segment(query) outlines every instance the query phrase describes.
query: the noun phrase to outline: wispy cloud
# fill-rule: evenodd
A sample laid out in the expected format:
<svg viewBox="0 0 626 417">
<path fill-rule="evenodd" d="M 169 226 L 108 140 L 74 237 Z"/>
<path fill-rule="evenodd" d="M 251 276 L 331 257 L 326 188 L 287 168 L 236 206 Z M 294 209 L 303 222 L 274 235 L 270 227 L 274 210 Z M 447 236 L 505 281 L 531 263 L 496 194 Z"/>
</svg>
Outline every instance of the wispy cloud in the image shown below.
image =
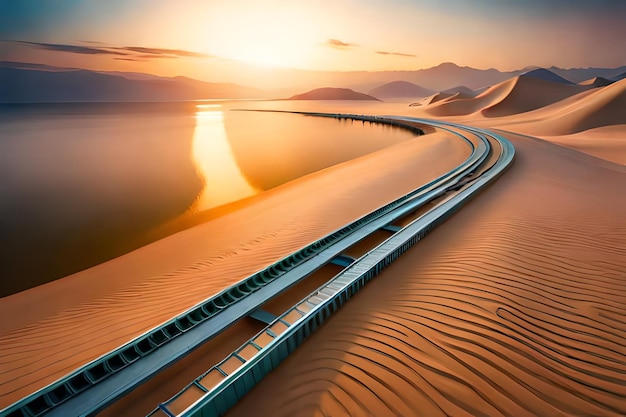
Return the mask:
<svg viewBox="0 0 626 417">
<path fill-rule="evenodd" d="M 147 60 L 143 59 L 129 58 L 116 57 L 112 59 L 118 60 L 125 61 L 142 62 L 144 62 Z"/>
<path fill-rule="evenodd" d="M 351 43 L 344 42 L 340 40 L 330 38 L 323 44 L 326 46 L 337 49 L 346 50 L 351 49 L 355 47 L 358 47 L 359 45 Z"/>
<path fill-rule="evenodd" d="M 155 57 L 182 57 L 205 58 L 211 58 L 212 56 L 207 54 L 190 51 L 174 49 L 155 48 L 139 47 L 119 47 L 114 49 L 134 52 L 152 56 Z"/>
<path fill-rule="evenodd" d="M 98 45 L 107 45 L 104 43 L 99 41 L 85 40 L 79 40 L 80 43 L 84 43 Z"/>
<path fill-rule="evenodd" d="M 136 55 L 137 58 L 150 59 L 174 59 L 179 57 L 172 55 L 147 54 L 143 54 L 141 55 Z"/>
<path fill-rule="evenodd" d="M 414 54 L 402 53 L 398 52 L 380 51 L 374 51 L 378 54 L 383 55 L 391 55 L 395 56 L 410 57 L 415 58 L 418 56 Z"/>
<path fill-rule="evenodd" d="M 41 49 L 52 51 L 63 52 L 92 55 L 102 54 L 107 55 L 128 55 L 128 53 L 110 50 L 106 48 L 93 47 L 67 44 L 57 44 L 23 41 L 15 41 L 15 43 L 21 44 Z"/>
<path fill-rule="evenodd" d="M 88 41 L 84 41 L 87 45 L 62 44 L 22 41 L 10 41 L 15 43 L 50 51 L 90 55 L 106 55 L 123 56 L 128 58 L 123 60 L 134 61 L 143 61 L 147 59 L 158 58 L 215 58 L 207 54 L 191 51 L 174 49 L 156 48 L 141 47 L 135 46 L 126 46 L 122 47 L 116 46 L 108 46 L 100 42 Z M 143 58 L 141 59 L 132 59 L 134 58 Z"/>
</svg>

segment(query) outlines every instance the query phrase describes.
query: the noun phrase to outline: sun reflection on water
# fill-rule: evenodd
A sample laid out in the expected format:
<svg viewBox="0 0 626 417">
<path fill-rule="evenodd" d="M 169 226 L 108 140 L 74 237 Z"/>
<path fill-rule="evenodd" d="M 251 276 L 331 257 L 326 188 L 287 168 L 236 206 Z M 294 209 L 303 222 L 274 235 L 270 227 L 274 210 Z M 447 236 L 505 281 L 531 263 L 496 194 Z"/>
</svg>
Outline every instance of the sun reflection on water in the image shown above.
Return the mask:
<svg viewBox="0 0 626 417">
<path fill-rule="evenodd" d="M 191 208 L 190 212 L 196 212 L 212 208 L 256 194 L 258 190 L 251 186 L 243 175 L 235 160 L 225 129 L 221 104 L 202 104 L 196 106 L 197 110 L 195 114 L 196 124 L 193 138 L 192 151 L 193 159 L 199 174 L 203 181 L 203 187 Z"/>
</svg>

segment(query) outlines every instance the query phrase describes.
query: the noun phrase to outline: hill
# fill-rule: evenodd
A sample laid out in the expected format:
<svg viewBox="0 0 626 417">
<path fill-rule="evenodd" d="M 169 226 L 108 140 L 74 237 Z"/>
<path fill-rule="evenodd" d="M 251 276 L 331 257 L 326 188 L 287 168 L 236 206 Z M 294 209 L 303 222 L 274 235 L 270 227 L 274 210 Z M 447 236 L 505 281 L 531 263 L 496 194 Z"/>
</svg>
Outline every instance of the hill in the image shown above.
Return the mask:
<svg viewBox="0 0 626 417">
<path fill-rule="evenodd" d="M 526 72 L 520 75 L 527 77 L 537 78 L 548 81 L 565 84 L 573 84 L 572 82 L 560 76 L 555 73 L 544 68 L 538 68 Z"/>
<path fill-rule="evenodd" d="M 353 90 L 345 88 L 335 88 L 328 87 L 324 88 L 320 88 L 309 91 L 305 93 L 294 95 L 287 100 L 365 100 L 380 101 L 380 100 L 369 95 L 353 91 Z"/>
<path fill-rule="evenodd" d="M 426 89 L 416 84 L 406 81 L 394 81 L 382 85 L 369 91 L 368 94 L 379 99 L 402 98 L 419 98 L 428 96 L 435 93 L 431 90 Z"/>
<path fill-rule="evenodd" d="M 574 83 L 579 83 L 594 77 L 601 77 L 609 79 L 612 79 L 614 75 L 625 72 L 626 70 L 626 66 L 622 66 L 617 68 L 573 68 L 565 69 L 552 66 L 547 69 L 552 72 Z"/>
<path fill-rule="evenodd" d="M 171 101 L 216 98 L 260 98 L 265 94 L 259 90 L 234 84 L 210 83 L 179 77 L 171 78 L 152 76 L 129 78 L 123 76 L 78 69 L 57 69 L 45 68 L 39 69 L 2 67 L 0 69 L 0 103 L 69 102 L 145 101 Z"/>
</svg>

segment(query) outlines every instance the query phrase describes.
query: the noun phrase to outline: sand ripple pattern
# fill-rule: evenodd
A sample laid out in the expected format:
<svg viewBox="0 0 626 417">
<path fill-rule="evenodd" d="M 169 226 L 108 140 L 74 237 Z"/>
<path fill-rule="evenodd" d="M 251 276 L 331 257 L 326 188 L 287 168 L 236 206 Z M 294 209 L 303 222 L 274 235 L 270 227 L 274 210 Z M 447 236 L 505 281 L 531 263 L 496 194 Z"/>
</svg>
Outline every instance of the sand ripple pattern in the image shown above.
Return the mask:
<svg viewBox="0 0 626 417">
<path fill-rule="evenodd" d="M 166 238 L 112 261 L 50 284 L 0 301 L 0 409 L 43 387 L 189 308 L 199 302 L 333 231 L 448 171 L 466 159 L 470 149 L 451 135 L 434 133 L 304 177 L 255 197 L 253 204 Z M 381 163 L 390 169 L 378 170 Z M 358 205 L 352 204 L 355 199 L 362 202 Z"/>
<path fill-rule="evenodd" d="M 593 214 L 587 209 L 546 201 L 546 207 L 525 205 L 526 209 L 490 210 L 493 199 L 481 207 L 480 197 L 392 264 L 359 293 L 234 408 L 229 415 L 240 416 L 255 410 L 255 415 L 278 416 L 626 416 L 626 224 L 616 212 L 626 206 L 623 198 L 617 208 L 604 208 Z M 508 173 L 494 187 L 508 187 Z"/>
</svg>

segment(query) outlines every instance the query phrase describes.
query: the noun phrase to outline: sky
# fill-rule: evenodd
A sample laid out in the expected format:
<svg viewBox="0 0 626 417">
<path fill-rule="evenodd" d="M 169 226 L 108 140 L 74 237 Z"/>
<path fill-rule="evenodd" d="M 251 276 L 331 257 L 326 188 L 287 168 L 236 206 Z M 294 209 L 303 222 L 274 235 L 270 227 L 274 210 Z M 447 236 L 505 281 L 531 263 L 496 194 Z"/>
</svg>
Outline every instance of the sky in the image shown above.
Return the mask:
<svg viewBox="0 0 626 417">
<path fill-rule="evenodd" d="M 615 67 L 626 65 L 626 49 L 623 45 L 626 34 L 626 0 L 302 0 L 0 0 L 0 61 L 12 61 L 91 69 L 142 72 L 168 76 L 182 75 L 217 82 L 234 82 L 242 67 L 250 66 L 267 68 L 280 67 L 330 71 L 354 71 L 415 70 L 435 66 L 445 61 L 483 69 L 492 68 L 507 71 L 533 66 L 584 67 Z"/>
</svg>

